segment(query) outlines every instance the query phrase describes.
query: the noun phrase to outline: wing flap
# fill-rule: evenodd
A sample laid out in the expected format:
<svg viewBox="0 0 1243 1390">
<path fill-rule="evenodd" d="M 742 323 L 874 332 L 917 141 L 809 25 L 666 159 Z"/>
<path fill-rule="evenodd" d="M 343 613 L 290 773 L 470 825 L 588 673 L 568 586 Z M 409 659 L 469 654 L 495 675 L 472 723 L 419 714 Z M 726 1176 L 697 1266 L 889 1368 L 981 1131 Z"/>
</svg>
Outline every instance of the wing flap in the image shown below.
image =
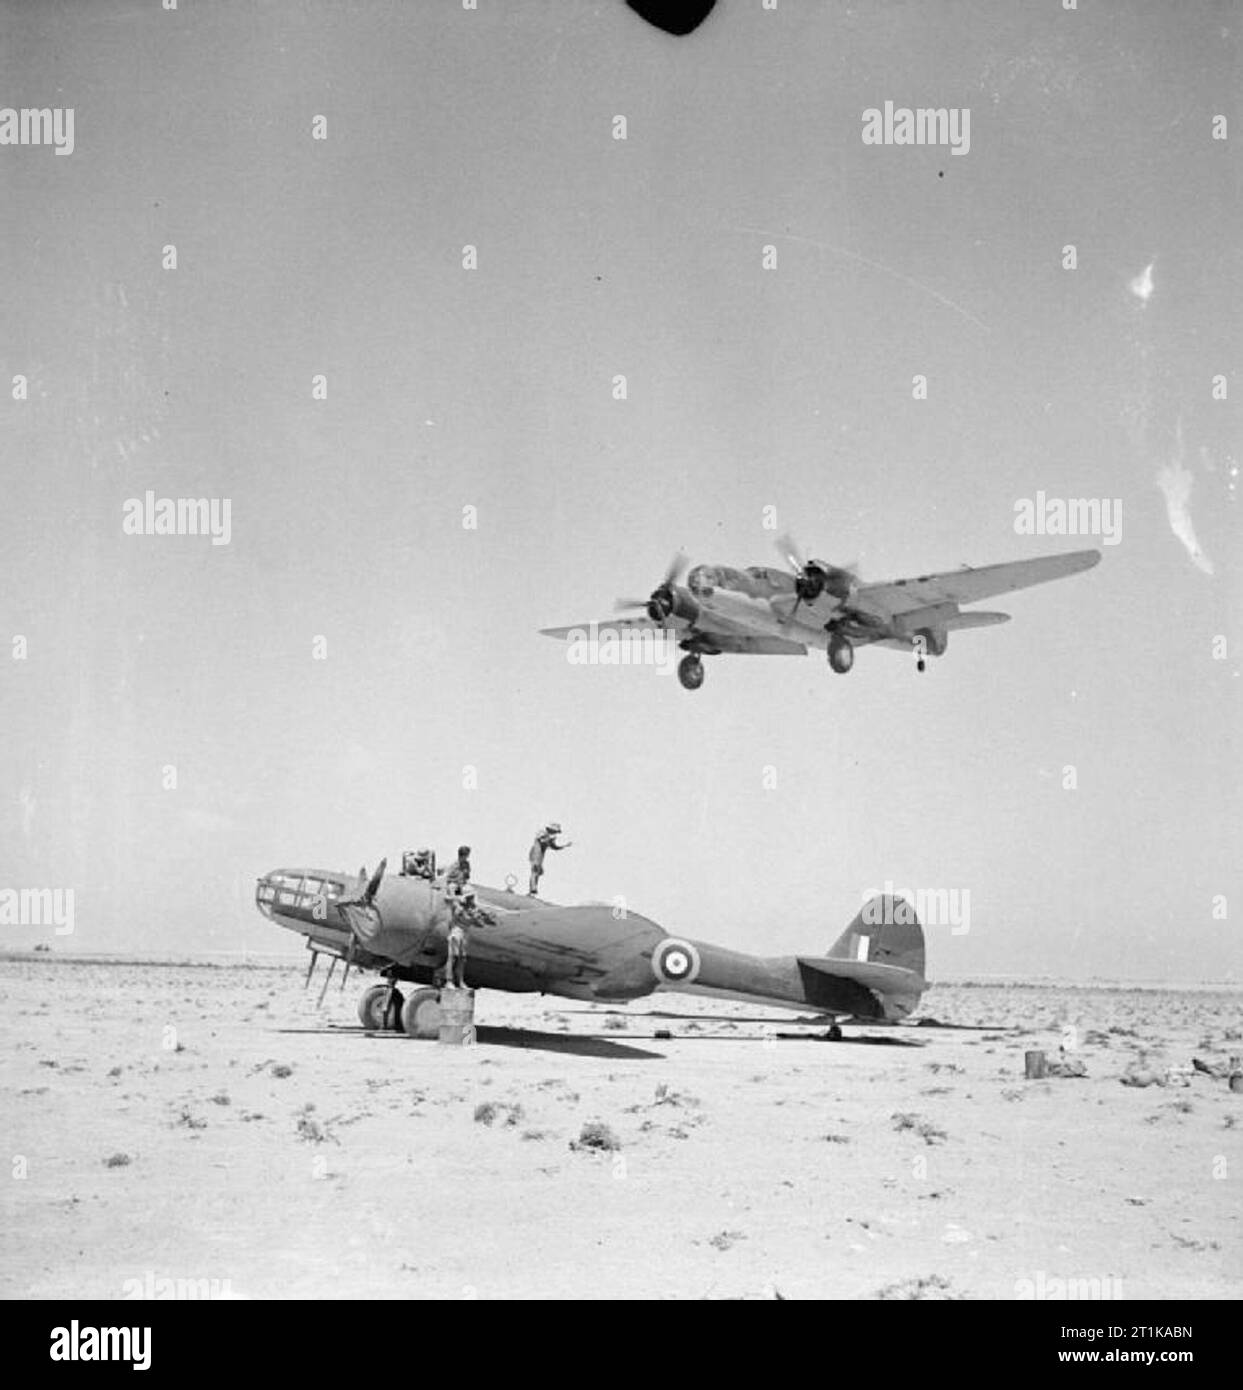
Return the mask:
<svg viewBox="0 0 1243 1390">
<path fill-rule="evenodd" d="M 771 636 L 733 635 L 706 632 L 701 634 L 717 651 L 738 654 L 807 655 L 807 646 L 802 642 Z"/>
</svg>

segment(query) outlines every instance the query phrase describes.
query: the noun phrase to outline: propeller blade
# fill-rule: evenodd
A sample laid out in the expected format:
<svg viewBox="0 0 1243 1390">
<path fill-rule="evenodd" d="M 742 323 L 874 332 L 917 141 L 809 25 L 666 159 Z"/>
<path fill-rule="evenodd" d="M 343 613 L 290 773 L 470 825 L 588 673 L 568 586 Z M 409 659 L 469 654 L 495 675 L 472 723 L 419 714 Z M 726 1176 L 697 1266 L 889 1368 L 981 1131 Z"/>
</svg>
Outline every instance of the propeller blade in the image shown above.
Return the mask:
<svg viewBox="0 0 1243 1390">
<path fill-rule="evenodd" d="M 663 581 L 663 586 L 670 586 L 679 582 L 686 569 L 687 563 L 687 558 L 684 552 L 678 551 L 668 565 Z"/>
<path fill-rule="evenodd" d="M 775 540 L 775 545 L 778 552 L 795 573 L 800 573 L 805 567 L 805 561 L 797 544 L 789 533 L 785 533 Z"/>
<path fill-rule="evenodd" d="M 645 609 L 649 601 L 648 599 L 618 598 L 614 604 L 614 612 L 620 612 L 635 609 Z"/>
<path fill-rule="evenodd" d="M 387 861 L 385 857 L 380 862 L 366 889 L 364 896 L 365 901 L 370 904 L 378 890 L 386 869 Z"/>
</svg>

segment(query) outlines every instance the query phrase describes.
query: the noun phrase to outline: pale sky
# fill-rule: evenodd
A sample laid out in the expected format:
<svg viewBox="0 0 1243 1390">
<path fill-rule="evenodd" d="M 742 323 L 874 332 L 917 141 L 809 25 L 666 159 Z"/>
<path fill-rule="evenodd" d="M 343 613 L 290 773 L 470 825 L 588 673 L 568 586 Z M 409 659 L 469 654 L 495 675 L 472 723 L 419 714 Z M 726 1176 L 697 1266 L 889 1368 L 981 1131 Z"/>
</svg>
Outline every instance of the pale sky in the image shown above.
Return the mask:
<svg viewBox="0 0 1243 1390">
<path fill-rule="evenodd" d="M 0 103 L 75 110 L 75 149 L 0 145 L 0 423 L 5 505 L 0 635 L 27 639 L 25 660 L 0 654 L 0 887 L 73 887 L 76 930 L 57 950 L 170 952 L 296 948 L 253 909 L 254 877 L 279 864 L 356 868 L 420 843 L 472 843 L 481 883 L 521 873 L 537 825 L 557 818 L 576 847 L 550 860 L 544 891 L 556 902 L 615 897 L 672 930 L 764 954 L 825 951 L 872 887 L 969 890 L 970 930 L 928 927 L 929 974 L 1236 980 L 1240 972 L 1239 521 L 1240 129 L 1212 138 L 1241 86 L 1236 12 L 1216 3 L 851 5 L 725 0 L 695 35 L 671 39 L 611 3 L 362 3 L 24 3 L 0 8 Z M 903 654 L 862 650 L 848 678 L 809 658 L 712 657 L 698 693 L 650 669 L 578 667 L 537 628 L 608 615 L 615 595 L 647 594 L 679 547 L 697 562 L 773 564 L 769 506 L 810 553 L 881 580 L 1100 544 L 1096 538 L 1016 535 L 1015 503 L 1037 494 L 1122 500 L 1122 532 L 1095 571 L 984 606 L 1013 613 L 1010 625 L 958 635 L 922 677 Z M 887 102 L 971 110 L 970 151 L 863 144 L 862 112 Z M 123 534 L 123 506 L 146 493 L 231 500 L 231 539 Z M 13 946 L 51 937 L 39 928 L 3 927 Z"/>
</svg>

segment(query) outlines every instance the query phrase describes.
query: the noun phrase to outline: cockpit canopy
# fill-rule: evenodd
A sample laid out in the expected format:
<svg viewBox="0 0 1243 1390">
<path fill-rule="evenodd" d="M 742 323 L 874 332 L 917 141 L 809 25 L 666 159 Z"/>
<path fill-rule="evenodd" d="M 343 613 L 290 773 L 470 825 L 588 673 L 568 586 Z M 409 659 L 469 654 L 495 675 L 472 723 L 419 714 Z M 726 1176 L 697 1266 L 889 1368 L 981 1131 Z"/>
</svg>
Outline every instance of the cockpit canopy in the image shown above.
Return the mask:
<svg viewBox="0 0 1243 1390">
<path fill-rule="evenodd" d="M 754 567 L 744 570 L 724 566 L 698 565 L 689 572 L 686 582 L 690 591 L 698 597 L 710 597 L 715 589 L 719 588 L 757 598 L 770 598 L 775 594 L 789 591 L 793 585 L 790 577 L 783 572 L 765 567 Z"/>
</svg>

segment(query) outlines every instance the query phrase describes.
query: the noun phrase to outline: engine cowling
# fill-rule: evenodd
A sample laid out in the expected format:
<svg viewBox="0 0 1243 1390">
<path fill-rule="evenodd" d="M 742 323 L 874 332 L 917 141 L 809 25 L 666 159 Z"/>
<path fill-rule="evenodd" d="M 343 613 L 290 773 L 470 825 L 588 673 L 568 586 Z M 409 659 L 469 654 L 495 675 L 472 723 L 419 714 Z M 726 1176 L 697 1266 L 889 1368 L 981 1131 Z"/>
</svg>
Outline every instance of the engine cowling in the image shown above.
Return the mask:
<svg viewBox="0 0 1243 1390">
<path fill-rule="evenodd" d="M 660 623 L 674 617 L 681 619 L 693 624 L 699 617 L 700 609 L 698 604 L 685 589 L 680 586 L 662 585 L 651 594 L 647 606 L 647 612 L 652 621 Z"/>
<path fill-rule="evenodd" d="M 947 649 L 948 643 L 948 631 L 944 628 L 925 627 L 917 630 L 914 635 L 916 640 L 922 639 L 925 653 L 929 655 L 939 657 L 943 655 Z"/>
</svg>

